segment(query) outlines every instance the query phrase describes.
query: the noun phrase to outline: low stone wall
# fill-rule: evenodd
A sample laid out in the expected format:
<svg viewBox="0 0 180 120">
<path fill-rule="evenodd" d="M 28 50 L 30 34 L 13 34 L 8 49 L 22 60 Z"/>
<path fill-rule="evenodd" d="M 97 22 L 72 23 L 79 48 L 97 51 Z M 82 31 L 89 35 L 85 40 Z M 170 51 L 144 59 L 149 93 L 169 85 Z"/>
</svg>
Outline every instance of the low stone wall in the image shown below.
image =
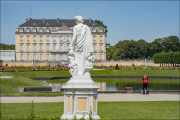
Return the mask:
<svg viewBox="0 0 180 120">
<path fill-rule="evenodd" d="M 64 76 L 60 77 L 32 77 L 29 79 L 38 80 L 47 80 L 62 79 L 70 79 L 71 76 Z M 90 76 L 93 78 L 143 78 L 143 76 Z M 167 79 L 180 79 L 180 77 L 174 76 L 148 76 L 148 78 L 152 78 Z"/>
<path fill-rule="evenodd" d="M 52 91 L 52 87 L 25 87 L 24 90 L 24 92 L 51 92 Z"/>
</svg>

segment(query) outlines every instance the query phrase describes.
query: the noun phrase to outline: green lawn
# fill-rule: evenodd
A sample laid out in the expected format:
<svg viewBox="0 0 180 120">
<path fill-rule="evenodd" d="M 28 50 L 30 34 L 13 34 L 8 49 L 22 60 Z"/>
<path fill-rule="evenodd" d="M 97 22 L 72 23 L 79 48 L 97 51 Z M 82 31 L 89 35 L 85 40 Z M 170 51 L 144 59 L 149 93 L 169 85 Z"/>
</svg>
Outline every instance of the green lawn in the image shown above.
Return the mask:
<svg viewBox="0 0 180 120">
<path fill-rule="evenodd" d="M 98 114 L 101 118 L 120 119 L 179 119 L 179 101 L 149 101 L 147 102 L 98 102 Z M 31 109 L 33 104 L 29 103 L 1 103 L 1 110 L 2 118 L 11 118 L 18 119 L 27 118 L 30 114 Z M 59 102 L 57 103 L 34 103 L 34 109 L 35 117 L 42 116 L 40 117 L 49 118 L 53 117 L 56 118 L 60 118 L 60 117 L 63 113 L 64 108 L 64 104 L 63 102 Z"/>
<path fill-rule="evenodd" d="M 179 76 L 179 70 L 93 70 L 92 72 L 91 70 L 91 75 L 94 76 L 128 76 L 126 75 L 135 76 L 144 76 L 144 74 L 147 74 L 147 76 Z M 22 72 L 2 72 L 1 75 L 4 76 L 8 75 L 12 76 L 16 76 L 31 77 L 50 77 L 67 76 L 71 76 L 69 72 L 70 71 L 65 70 L 63 71 L 38 71 Z"/>
<path fill-rule="evenodd" d="M 15 76 L 15 77 L 8 79 L 0 79 L 0 84 L 1 82 L 0 87 L 1 85 L 1 91 L 6 92 L 19 92 L 19 88 L 22 87 L 46 87 L 46 85 L 41 81 L 36 80 L 38 81 L 36 81 L 25 77 L 19 76 Z"/>
<path fill-rule="evenodd" d="M 37 97 L 41 96 L 50 97 L 48 96 L 54 97 L 58 96 L 62 96 L 65 95 L 61 92 L 54 92 L 56 93 L 50 92 L 48 93 L 44 92 L 46 93 L 42 92 L 40 93 L 38 92 L 25 92 L 21 93 L 1 93 L 0 96 L 5 96 L 3 97 L 7 96 L 5 97 L 12 96 L 18 96 L 16 97 L 23 96 L 39 96 Z"/>
</svg>

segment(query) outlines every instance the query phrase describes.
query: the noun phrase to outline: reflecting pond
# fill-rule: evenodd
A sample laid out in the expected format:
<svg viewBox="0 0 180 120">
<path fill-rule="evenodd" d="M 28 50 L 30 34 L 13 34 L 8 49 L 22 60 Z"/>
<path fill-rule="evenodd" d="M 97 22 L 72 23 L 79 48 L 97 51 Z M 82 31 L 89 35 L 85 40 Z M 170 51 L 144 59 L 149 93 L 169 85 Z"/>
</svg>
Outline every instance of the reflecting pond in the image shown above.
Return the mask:
<svg viewBox="0 0 180 120">
<path fill-rule="evenodd" d="M 125 87 L 133 87 L 134 90 L 141 90 L 142 88 L 142 83 L 140 79 L 140 81 L 136 79 L 131 80 L 127 79 L 123 80 L 123 81 L 118 79 L 118 80 L 113 79 L 113 80 L 106 80 L 102 79 L 104 80 L 97 79 L 99 80 L 95 80 L 96 84 L 101 88 L 97 90 L 100 91 L 114 91 L 125 90 Z M 165 80 L 161 80 L 160 82 L 155 79 L 153 79 L 152 81 L 151 79 L 151 83 L 150 81 L 148 85 L 148 90 L 178 90 L 180 89 L 179 80 L 174 80 L 170 79 L 172 80 L 167 79 Z M 60 91 L 60 88 L 64 85 L 66 85 L 66 83 L 50 83 L 48 84 L 52 87 L 52 91 Z"/>
</svg>

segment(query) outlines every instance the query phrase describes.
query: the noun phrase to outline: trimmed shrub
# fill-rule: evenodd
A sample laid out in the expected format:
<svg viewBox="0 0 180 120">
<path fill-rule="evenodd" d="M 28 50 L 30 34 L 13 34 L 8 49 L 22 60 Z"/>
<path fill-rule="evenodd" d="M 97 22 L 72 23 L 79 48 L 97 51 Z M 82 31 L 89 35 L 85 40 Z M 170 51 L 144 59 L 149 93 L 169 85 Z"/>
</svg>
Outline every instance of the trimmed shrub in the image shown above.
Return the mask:
<svg viewBox="0 0 180 120">
<path fill-rule="evenodd" d="M 119 68 L 117 63 L 115 69 L 118 70 Z"/>
</svg>

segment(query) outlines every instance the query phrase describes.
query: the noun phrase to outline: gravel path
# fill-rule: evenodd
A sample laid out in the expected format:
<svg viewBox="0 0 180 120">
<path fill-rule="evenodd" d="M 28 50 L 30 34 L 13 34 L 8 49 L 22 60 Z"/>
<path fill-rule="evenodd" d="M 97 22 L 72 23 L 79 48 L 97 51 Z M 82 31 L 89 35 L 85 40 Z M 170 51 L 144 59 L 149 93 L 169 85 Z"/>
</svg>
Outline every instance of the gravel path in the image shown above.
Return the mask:
<svg viewBox="0 0 180 120">
<path fill-rule="evenodd" d="M 0 79 L 5 78 L 12 78 L 12 76 L 0 76 Z"/>
<path fill-rule="evenodd" d="M 180 101 L 180 97 L 179 94 L 151 94 L 147 95 L 133 94 L 125 94 L 116 93 L 112 94 L 98 94 L 98 101 L 100 102 L 104 101 L 102 102 L 108 101 L 106 102 L 121 101 Z M 47 102 L 63 102 L 64 100 L 64 96 L 59 96 L 61 97 L 1 97 L 1 103 L 29 103 L 33 101 L 34 103 Z"/>
</svg>

